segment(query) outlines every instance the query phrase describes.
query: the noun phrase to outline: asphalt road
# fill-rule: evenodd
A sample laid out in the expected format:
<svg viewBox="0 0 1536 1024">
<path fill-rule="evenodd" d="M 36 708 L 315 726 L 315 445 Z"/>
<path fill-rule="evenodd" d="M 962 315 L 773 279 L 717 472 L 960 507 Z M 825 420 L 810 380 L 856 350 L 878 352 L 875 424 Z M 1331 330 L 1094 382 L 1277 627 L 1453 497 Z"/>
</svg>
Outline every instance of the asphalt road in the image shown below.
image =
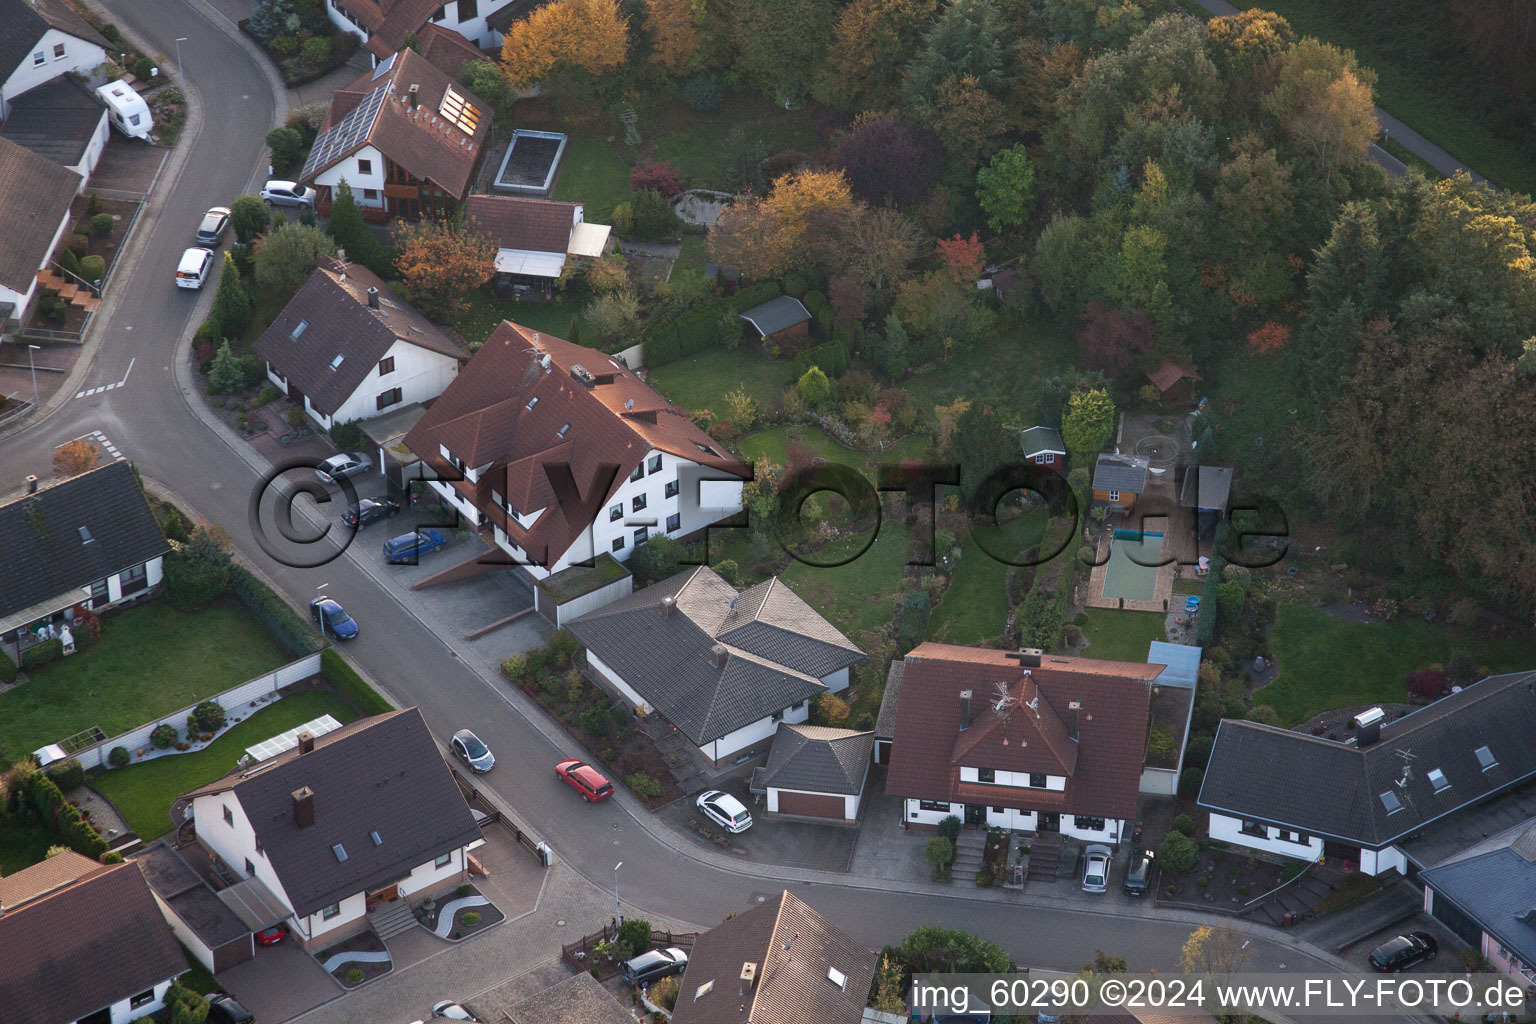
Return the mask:
<svg viewBox="0 0 1536 1024">
<path fill-rule="evenodd" d="M 403 705 L 418 704 L 440 739 L 470 723 L 494 746 L 500 763 L 494 773 L 481 780 L 598 888 L 611 888 L 614 863 L 623 860 L 622 891 L 626 906 L 708 926 L 782 886 L 770 867 L 756 876 L 691 860 L 654 838 L 619 800 L 587 807 L 554 778 L 551 766 L 569 752 L 517 706 L 521 696 L 482 678 L 349 555 L 318 569 L 296 569 L 275 563 L 254 541 L 246 506 L 261 477 L 256 453 L 212 430 L 196 415 L 185 337 L 212 295 L 176 289 L 172 272 L 203 211 L 248 189 L 263 158 L 262 138 L 280 106 L 267 72 L 207 6 L 186 0 L 115 0 L 110 14 L 166 53 L 181 34 L 184 69 L 201 110 L 200 125 L 185 137 L 186 157 L 162 182 L 142 222 L 131 260 L 114 281 L 91 369 L 80 389 L 120 380 L 134 366 L 126 385 L 86 399 L 69 400 L 0 445 L 0 474 L 18 485 L 27 472 L 47 477 L 56 445 L 99 429 L 149 478 L 170 488 L 193 514 L 228 528 L 244 558 L 261 570 L 295 605 L 305 605 L 321 583 L 363 624 L 364 636 L 345 651 Z M 872 947 L 896 941 L 915 925 L 930 922 L 961 926 L 998 940 L 1022 963 L 1074 970 L 1101 948 L 1130 957 L 1134 968 L 1174 968 L 1189 923 L 865 888 L 854 885 L 804 885 L 791 880 L 794 889 Z M 1277 933 L 1255 933 L 1253 968 L 1325 969 L 1324 962 L 1290 946 Z"/>
</svg>

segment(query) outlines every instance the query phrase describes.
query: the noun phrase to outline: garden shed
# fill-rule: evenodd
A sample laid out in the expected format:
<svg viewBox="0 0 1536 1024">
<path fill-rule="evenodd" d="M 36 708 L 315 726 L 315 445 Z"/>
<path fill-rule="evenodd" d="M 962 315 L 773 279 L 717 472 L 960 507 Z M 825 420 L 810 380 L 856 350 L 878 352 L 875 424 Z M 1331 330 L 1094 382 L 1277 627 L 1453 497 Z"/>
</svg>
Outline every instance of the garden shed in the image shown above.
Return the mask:
<svg viewBox="0 0 1536 1024">
<path fill-rule="evenodd" d="M 763 341 L 782 335 L 803 335 L 808 333 L 811 314 L 801 302 L 791 296 L 780 296 L 740 314 L 754 329 Z"/>
</svg>

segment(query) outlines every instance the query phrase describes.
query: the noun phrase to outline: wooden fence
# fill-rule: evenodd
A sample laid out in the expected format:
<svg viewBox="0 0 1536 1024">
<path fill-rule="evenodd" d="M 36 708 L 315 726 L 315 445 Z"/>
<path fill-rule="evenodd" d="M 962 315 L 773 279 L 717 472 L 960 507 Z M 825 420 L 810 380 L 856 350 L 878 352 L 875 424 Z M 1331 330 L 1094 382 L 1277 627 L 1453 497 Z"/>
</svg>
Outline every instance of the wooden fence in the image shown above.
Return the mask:
<svg viewBox="0 0 1536 1024">
<path fill-rule="evenodd" d="M 619 973 L 622 963 L 617 954 L 603 948 L 615 942 L 618 929 L 610 924 L 598 932 L 584 936 L 576 942 L 562 946 L 562 959 L 578 970 L 592 972 L 597 980 L 602 981 Z M 690 953 L 699 933 L 675 933 L 665 930 L 653 929 L 651 935 L 651 947 L 656 948 L 677 947 Z"/>
<path fill-rule="evenodd" d="M 482 795 L 457 769 L 450 767 L 453 776 L 470 807 L 484 815 L 481 821 L 482 827 L 499 826 L 520 846 L 527 850 L 543 865 L 544 857 L 540 848 L 542 844 L 537 837 L 522 828 Z"/>
</svg>

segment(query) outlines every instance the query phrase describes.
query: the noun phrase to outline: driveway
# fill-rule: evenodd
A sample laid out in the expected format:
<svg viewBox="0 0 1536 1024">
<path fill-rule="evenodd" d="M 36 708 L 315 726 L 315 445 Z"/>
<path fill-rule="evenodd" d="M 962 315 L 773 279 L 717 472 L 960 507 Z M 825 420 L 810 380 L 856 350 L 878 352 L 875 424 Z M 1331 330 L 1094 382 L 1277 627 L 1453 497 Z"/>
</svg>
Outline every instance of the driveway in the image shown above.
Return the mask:
<svg viewBox="0 0 1536 1024">
<path fill-rule="evenodd" d="M 1363 971 L 1371 970 L 1368 958 L 1371 949 L 1395 937 L 1417 931 L 1429 932 L 1439 944 L 1439 953 L 1435 959 L 1415 966 L 1401 973 L 1417 974 L 1457 972 L 1461 970 L 1460 951 L 1467 948 L 1466 943 L 1436 919 L 1427 914 L 1421 913 L 1410 919 L 1372 933 L 1342 950 L 1341 955 Z"/>
<path fill-rule="evenodd" d="M 744 861 L 755 863 L 809 868 L 826 871 L 845 872 L 850 869 L 859 834 L 856 827 L 773 817 L 764 813 L 762 804 L 750 805 L 754 821 L 747 831 L 730 837 L 729 847 L 724 847 L 702 837 L 688 824 L 690 820 L 718 835 L 724 831 L 697 808 L 696 798 L 703 789 L 699 789 L 661 809 L 658 814 L 663 822 L 683 835 L 702 850 L 727 850 Z M 750 799 L 739 785 L 721 787 L 745 802 Z"/>
<path fill-rule="evenodd" d="M 107 189 L 138 193 L 149 193 L 172 150 L 125 139 L 114 131 L 111 135 L 88 185 L 87 192 Z"/>
<path fill-rule="evenodd" d="M 265 947 L 258 945 L 254 959 L 218 974 L 217 981 L 260 1021 L 281 1022 L 320 1006 L 344 994 L 341 985 L 322 969 L 321 965 L 290 938 L 275 946 Z"/>
</svg>

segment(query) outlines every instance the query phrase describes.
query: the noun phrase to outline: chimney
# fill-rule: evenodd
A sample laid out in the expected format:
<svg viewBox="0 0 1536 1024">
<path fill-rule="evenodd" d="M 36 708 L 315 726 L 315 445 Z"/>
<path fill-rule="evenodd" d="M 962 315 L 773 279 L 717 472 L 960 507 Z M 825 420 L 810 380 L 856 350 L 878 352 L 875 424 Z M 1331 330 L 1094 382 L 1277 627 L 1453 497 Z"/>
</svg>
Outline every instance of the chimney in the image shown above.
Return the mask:
<svg viewBox="0 0 1536 1024">
<path fill-rule="evenodd" d="M 676 610 L 676 598 L 670 595 L 662 598 L 661 604 L 661 608 L 664 615 L 672 615 Z"/>
<path fill-rule="evenodd" d="M 1043 655 L 1043 650 L 1036 648 L 1020 648 L 1018 653 L 1021 665 L 1028 667 L 1040 667 Z"/>
<path fill-rule="evenodd" d="M 376 287 L 370 286 L 367 291 L 367 299 L 369 308 L 375 310 L 380 309 L 379 291 Z"/>
<path fill-rule="evenodd" d="M 314 795 L 312 789 L 306 786 L 292 792 L 291 796 L 295 823 L 301 829 L 313 826 L 315 821 Z"/>
<path fill-rule="evenodd" d="M 739 989 L 739 995 L 744 995 L 752 990 L 755 984 L 757 966 L 756 962 L 743 962 L 739 977 L 740 984 Z"/>
<path fill-rule="evenodd" d="M 1385 718 L 1384 711 L 1379 707 L 1372 707 L 1356 716 L 1353 722 L 1357 729 L 1356 743 L 1358 748 L 1364 748 L 1377 742 L 1380 737 L 1381 725 Z"/>
<path fill-rule="evenodd" d="M 35 475 L 29 474 L 26 478 L 26 492 L 28 495 L 37 493 L 39 478 Z"/>
<path fill-rule="evenodd" d="M 408 94 L 409 105 L 412 109 L 416 109 L 419 104 L 419 84 L 413 84 L 409 87 Z"/>
<path fill-rule="evenodd" d="M 315 739 L 314 735 L 308 731 L 302 731 L 297 736 L 297 742 L 300 755 L 311 753 L 314 749 Z"/>
<path fill-rule="evenodd" d="M 974 693 L 970 688 L 960 691 L 959 695 L 961 710 L 961 715 L 960 730 L 965 731 L 969 727 L 971 720 L 971 700 Z"/>
<path fill-rule="evenodd" d="M 725 665 L 727 660 L 728 654 L 726 647 L 720 644 L 714 644 L 710 650 L 710 661 L 713 667 L 717 669 L 722 669 Z"/>
</svg>

